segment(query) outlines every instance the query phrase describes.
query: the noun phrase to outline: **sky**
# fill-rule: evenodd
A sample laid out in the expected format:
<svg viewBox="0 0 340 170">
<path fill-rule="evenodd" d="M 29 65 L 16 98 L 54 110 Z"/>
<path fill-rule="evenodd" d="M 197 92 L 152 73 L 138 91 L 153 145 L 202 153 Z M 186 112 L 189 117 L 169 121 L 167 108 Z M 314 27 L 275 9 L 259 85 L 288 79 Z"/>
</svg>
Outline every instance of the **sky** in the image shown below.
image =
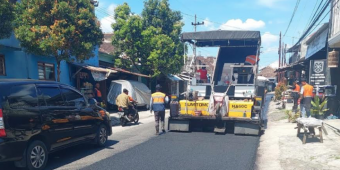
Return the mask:
<svg viewBox="0 0 340 170">
<path fill-rule="evenodd" d="M 169 0 L 170 8 L 177 11 L 181 11 L 184 25 L 183 32 L 193 32 L 194 28 L 191 24 L 194 20 L 194 16 L 196 13 L 198 22 L 204 21 L 205 24 L 197 27 L 197 31 L 220 30 L 255 30 L 261 32 L 262 45 L 260 59 L 260 67 L 264 67 L 278 60 L 279 35 L 282 31 L 283 41 L 289 47 L 295 44 L 297 40 L 304 31 L 321 0 L 300 0 L 299 4 L 289 27 L 288 28 L 297 0 Z M 144 6 L 143 0 L 99 0 L 99 5 L 96 9 L 96 14 L 101 23 L 102 32 L 109 33 L 113 32 L 111 24 L 115 22 L 113 18 L 114 10 L 117 6 L 127 2 L 130 7 L 132 12 L 136 14 L 141 14 Z M 196 53 L 204 56 L 217 56 L 217 48 L 198 48 Z M 319 24 L 328 22 L 329 18 L 327 14 L 328 8 L 324 15 L 326 16 Z M 192 49 L 189 47 L 189 55 L 192 54 Z M 287 59 L 290 58 L 288 54 Z"/>
</svg>

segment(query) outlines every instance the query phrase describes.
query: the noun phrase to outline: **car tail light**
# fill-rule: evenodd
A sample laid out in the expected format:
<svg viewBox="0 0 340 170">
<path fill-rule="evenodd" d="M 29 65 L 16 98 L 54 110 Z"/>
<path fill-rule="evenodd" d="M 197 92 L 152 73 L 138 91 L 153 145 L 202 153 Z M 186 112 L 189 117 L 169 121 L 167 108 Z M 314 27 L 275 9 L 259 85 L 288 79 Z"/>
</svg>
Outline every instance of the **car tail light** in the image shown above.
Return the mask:
<svg viewBox="0 0 340 170">
<path fill-rule="evenodd" d="M 6 137 L 5 126 L 4 124 L 3 113 L 2 109 L 0 109 L 0 137 Z"/>
</svg>

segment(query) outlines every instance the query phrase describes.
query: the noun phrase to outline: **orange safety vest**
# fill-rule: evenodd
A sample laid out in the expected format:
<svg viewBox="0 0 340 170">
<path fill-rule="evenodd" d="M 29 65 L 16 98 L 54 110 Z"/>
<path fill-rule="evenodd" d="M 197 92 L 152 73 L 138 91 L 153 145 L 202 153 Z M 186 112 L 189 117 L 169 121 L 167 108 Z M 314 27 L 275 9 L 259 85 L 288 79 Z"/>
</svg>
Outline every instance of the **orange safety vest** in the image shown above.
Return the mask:
<svg viewBox="0 0 340 170">
<path fill-rule="evenodd" d="M 165 99 L 166 95 L 165 94 L 160 92 L 155 92 L 157 93 L 153 93 L 152 96 L 153 104 L 164 104 L 165 103 Z"/>
<path fill-rule="evenodd" d="M 95 88 L 97 96 L 98 97 L 102 97 L 102 95 L 100 91 L 101 90 L 99 90 Z"/>
<path fill-rule="evenodd" d="M 245 63 L 252 64 L 250 65 L 255 65 L 258 60 L 259 62 L 259 58 L 258 58 L 255 56 L 257 55 L 250 55 L 246 57 L 246 59 Z M 255 59 L 257 58 L 258 59 L 257 60 Z"/>
<path fill-rule="evenodd" d="M 297 84 L 296 83 L 294 91 L 296 92 L 300 92 L 300 86 Z"/>
<path fill-rule="evenodd" d="M 307 84 L 303 86 L 304 90 L 303 93 L 303 97 L 312 97 L 313 95 L 313 86 L 312 86 L 308 84 Z"/>
</svg>

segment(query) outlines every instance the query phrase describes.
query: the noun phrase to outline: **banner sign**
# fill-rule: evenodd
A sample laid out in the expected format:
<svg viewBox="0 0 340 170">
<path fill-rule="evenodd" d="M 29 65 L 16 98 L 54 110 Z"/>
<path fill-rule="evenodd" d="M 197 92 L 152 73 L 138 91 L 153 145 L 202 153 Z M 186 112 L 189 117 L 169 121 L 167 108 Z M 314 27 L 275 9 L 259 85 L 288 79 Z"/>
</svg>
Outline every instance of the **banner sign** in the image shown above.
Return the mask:
<svg viewBox="0 0 340 170">
<path fill-rule="evenodd" d="M 309 74 L 310 80 L 310 84 L 313 85 L 325 85 L 326 76 L 327 60 L 325 59 L 321 60 L 311 60 L 310 63 L 310 76 Z"/>
</svg>

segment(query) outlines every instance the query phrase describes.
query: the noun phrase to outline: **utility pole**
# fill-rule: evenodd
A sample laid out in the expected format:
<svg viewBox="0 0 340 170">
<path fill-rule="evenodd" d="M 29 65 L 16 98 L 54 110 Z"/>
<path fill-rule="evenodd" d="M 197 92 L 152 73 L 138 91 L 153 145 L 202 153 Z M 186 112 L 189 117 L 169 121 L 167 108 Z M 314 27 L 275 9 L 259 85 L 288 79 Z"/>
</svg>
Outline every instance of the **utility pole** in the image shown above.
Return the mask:
<svg viewBox="0 0 340 170">
<path fill-rule="evenodd" d="M 196 31 L 197 24 L 198 25 L 204 25 L 204 22 L 196 22 L 197 21 L 197 17 L 195 13 L 195 20 L 194 24 L 192 21 L 192 25 L 194 26 L 195 33 Z"/>
<path fill-rule="evenodd" d="M 195 33 L 196 31 L 196 27 L 200 25 L 204 25 L 204 22 L 197 22 L 197 17 L 195 13 L 195 22 L 193 23 L 192 21 L 192 25 L 194 26 Z M 194 57 L 195 65 L 197 65 L 196 60 L 196 40 L 194 43 L 194 49 L 193 47 L 194 53 Z M 194 66 L 195 70 L 194 68 L 194 72 L 196 72 L 196 68 L 198 67 Z"/>
<path fill-rule="evenodd" d="M 282 52 L 281 57 L 282 59 L 281 64 L 283 68 L 285 65 L 285 59 L 284 46 L 284 42 L 282 42 L 281 47 L 282 48 L 281 51 Z"/>
<path fill-rule="evenodd" d="M 281 66 L 281 33 L 280 31 L 279 45 L 278 53 L 279 55 L 279 69 Z M 281 79 L 281 76 L 280 78 L 281 72 L 278 72 L 278 83 Z"/>
<path fill-rule="evenodd" d="M 285 44 L 285 45 L 284 50 L 284 55 L 285 61 L 284 62 L 286 66 L 287 64 L 286 56 L 287 44 Z"/>
</svg>

